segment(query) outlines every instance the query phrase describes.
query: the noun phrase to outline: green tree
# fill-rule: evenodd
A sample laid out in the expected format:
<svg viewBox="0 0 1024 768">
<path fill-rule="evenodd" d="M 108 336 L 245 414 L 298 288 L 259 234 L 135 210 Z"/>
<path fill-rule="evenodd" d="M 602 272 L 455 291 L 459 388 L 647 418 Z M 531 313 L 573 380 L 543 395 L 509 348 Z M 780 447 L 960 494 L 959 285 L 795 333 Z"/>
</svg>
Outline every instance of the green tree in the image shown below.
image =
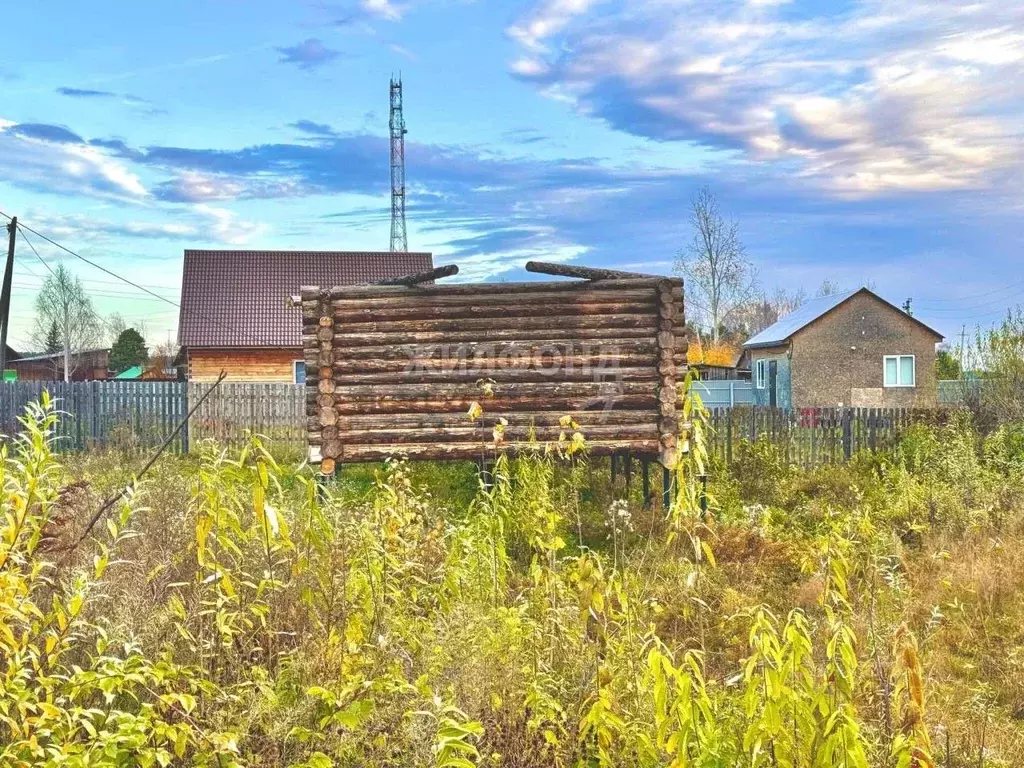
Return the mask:
<svg viewBox="0 0 1024 768">
<path fill-rule="evenodd" d="M 1001 324 L 986 331 L 978 328 L 970 359 L 981 369 L 983 380 L 980 390 L 981 404 L 991 413 L 1003 421 L 1024 421 L 1024 307 L 1019 306 L 1008 312 Z"/>
<path fill-rule="evenodd" d="M 960 379 L 962 375 L 962 369 L 958 357 L 954 355 L 952 351 L 946 348 L 939 348 L 936 360 L 936 375 L 939 380 L 953 380 Z"/>
<path fill-rule="evenodd" d="M 119 334 L 110 351 L 109 364 L 112 370 L 121 372 L 133 366 L 142 365 L 148 360 L 149 356 L 145 341 L 140 333 L 135 328 L 127 328 Z"/>
<path fill-rule="evenodd" d="M 47 332 L 45 342 L 45 352 L 52 354 L 60 351 L 63 347 L 61 340 L 59 331 L 56 322 L 52 322 Z"/>
</svg>

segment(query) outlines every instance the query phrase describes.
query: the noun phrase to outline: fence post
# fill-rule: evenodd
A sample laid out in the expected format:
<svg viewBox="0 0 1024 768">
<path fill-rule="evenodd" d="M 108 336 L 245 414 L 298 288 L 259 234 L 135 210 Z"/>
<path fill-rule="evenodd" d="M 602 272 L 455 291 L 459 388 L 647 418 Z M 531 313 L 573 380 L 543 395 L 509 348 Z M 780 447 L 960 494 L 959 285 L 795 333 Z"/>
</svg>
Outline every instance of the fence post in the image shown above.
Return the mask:
<svg viewBox="0 0 1024 768">
<path fill-rule="evenodd" d="M 844 407 L 842 416 L 843 438 L 843 453 L 844 457 L 847 462 L 851 460 L 853 452 L 852 425 L 852 410 Z"/>
<path fill-rule="evenodd" d="M 731 466 L 733 453 L 732 448 L 733 416 L 733 409 L 731 407 L 726 414 L 726 464 Z"/>
<path fill-rule="evenodd" d="M 190 419 L 186 418 L 189 411 L 189 388 L 190 382 L 185 381 L 183 382 L 174 382 L 179 389 L 180 393 L 178 400 L 179 406 L 181 409 L 181 416 L 184 420 L 184 424 L 180 434 L 182 455 L 187 455 L 189 452 L 189 439 Z"/>
<path fill-rule="evenodd" d="M 729 402 L 730 408 L 735 407 L 735 380 L 729 380 L 729 390 L 730 398 Z"/>
</svg>

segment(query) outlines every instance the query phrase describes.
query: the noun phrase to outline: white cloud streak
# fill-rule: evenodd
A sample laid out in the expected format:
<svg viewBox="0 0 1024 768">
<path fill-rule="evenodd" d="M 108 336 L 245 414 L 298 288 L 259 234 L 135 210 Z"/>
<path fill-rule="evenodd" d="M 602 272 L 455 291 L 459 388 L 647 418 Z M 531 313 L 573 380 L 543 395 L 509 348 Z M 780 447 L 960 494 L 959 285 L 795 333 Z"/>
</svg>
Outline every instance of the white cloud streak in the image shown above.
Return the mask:
<svg viewBox="0 0 1024 768">
<path fill-rule="evenodd" d="M 396 5 L 389 0 L 361 0 L 360 6 L 364 12 L 372 16 L 392 21 L 400 21 L 404 13 L 404 8 Z"/>
<path fill-rule="evenodd" d="M 17 123 L 0 118 L 0 172 L 6 180 L 27 186 L 33 186 L 60 194 L 86 194 L 101 197 L 141 201 L 147 198 L 148 192 L 141 180 L 122 163 L 99 148 L 80 141 L 54 141 L 16 133 Z"/>
</svg>

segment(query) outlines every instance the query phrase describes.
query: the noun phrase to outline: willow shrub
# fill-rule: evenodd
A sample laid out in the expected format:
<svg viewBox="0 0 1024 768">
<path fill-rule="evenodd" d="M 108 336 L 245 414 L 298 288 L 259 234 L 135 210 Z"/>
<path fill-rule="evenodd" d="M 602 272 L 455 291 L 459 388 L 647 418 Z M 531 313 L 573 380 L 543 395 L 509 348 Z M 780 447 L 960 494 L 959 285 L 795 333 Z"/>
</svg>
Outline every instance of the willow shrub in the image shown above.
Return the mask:
<svg viewBox="0 0 1024 768">
<path fill-rule="evenodd" d="M 722 586 L 714 553 L 716 524 L 702 516 L 696 484 L 706 462 L 700 401 L 688 402 L 678 493 L 661 525 L 615 540 L 611 553 L 585 547 L 578 538 L 581 471 L 554 472 L 569 451 L 577 468 L 587 460 L 581 437 L 520 460 L 497 459 L 493 480 L 463 509 L 424 494 L 404 461 L 389 461 L 369 487 L 317 489 L 308 469 L 281 467 L 256 439 L 238 453 L 205 446 L 193 476 L 189 508 L 161 511 L 186 522 L 192 538 L 165 590 L 153 590 L 130 626 L 155 626 L 141 639 L 110 620 L 110 598 L 123 599 L 122 568 L 157 574 L 157 563 L 125 563 L 126 552 L 148 558 L 155 548 L 128 546 L 131 537 L 160 537 L 161 530 L 133 527 L 147 495 L 144 483 L 73 553 L 52 533 L 68 478 L 51 453 L 52 405 L 45 400 L 24 417 L 22 433 L 0 450 L 4 496 L 0 539 L 0 764 L 16 766 L 397 766 L 847 766 L 929 760 L 920 668 L 912 638 L 901 634 L 900 659 L 907 682 L 894 703 L 908 724 L 884 744 L 856 709 L 861 664 L 849 599 L 850 553 L 857 532 L 835 520 L 817 540 L 808 570 L 823 584 L 816 605 L 778 620 L 768 609 L 750 605 L 738 616 L 720 616 L 708 606 Z M 730 622 L 750 628 L 745 648 L 706 648 L 715 628 Z M 664 595 L 675 592 L 689 606 L 686 632 L 665 621 Z M 743 657 L 723 672 L 705 661 L 711 653 Z"/>
</svg>

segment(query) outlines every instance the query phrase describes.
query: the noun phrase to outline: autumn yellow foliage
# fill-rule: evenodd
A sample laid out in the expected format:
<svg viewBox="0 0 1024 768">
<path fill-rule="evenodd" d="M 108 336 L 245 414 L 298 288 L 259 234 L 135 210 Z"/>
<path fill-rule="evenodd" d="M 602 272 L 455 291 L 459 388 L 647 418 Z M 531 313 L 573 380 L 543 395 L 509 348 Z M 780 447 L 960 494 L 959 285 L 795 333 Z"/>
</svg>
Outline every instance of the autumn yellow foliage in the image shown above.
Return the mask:
<svg viewBox="0 0 1024 768">
<path fill-rule="evenodd" d="M 687 361 L 689 365 L 697 365 L 701 364 L 723 366 L 731 366 L 736 358 L 738 350 L 729 344 L 711 344 L 705 347 L 699 339 L 692 339 L 689 344 L 687 352 Z"/>
</svg>

